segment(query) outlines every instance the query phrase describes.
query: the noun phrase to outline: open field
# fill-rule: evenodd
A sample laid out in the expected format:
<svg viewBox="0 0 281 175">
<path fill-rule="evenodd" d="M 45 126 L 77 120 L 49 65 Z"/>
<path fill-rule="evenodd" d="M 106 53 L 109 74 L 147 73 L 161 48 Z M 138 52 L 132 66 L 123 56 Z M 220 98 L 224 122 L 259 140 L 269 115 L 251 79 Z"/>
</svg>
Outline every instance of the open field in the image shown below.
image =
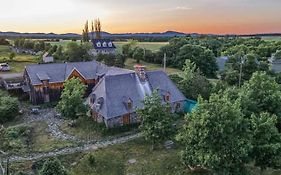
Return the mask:
<svg viewBox="0 0 281 175">
<path fill-rule="evenodd" d="M 281 41 L 281 35 L 280 37 L 276 36 L 270 36 L 266 37 L 262 37 L 263 40 L 270 41 Z"/>
<path fill-rule="evenodd" d="M 174 149 L 167 150 L 162 146 L 157 147 L 155 150 L 151 150 L 151 145 L 142 138 L 137 139 L 123 144 L 110 146 L 109 147 L 85 153 L 77 153 L 58 157 L 62 162 L 65 167 L 69 170 L 70 175 L 126 175 L 130 174 L 141 175 L 169 175 L 173 174 L 178 175 L 208 175 L 211 173 L 201 172 L 194 173 L 188 172 L 185 168 L 181 163 L 180 158 L 180 152 L 181 148 L 178 144 Z M 30 172 L 33 163 L 30 161 L 25 162 L 13 163 L 10 167 L 12 171 L 16 169 L 25 171 Z M 281 171 L 268 169 L 262 175 L 280 175 Z M 260 173 L 258 169 L 250 165 L 248 167 L 250 174 L 255 175 Z M 92 165 L 89 160 L 90 155 L 96 160 Z"/>
<path fill-rule="evenodd" d="M 0 74 L 13 73 L 18 73 L 23 72 L 25 66 L 29 64 L 37 63 L 38 61 L 39 60 L 35 56 L 23 54 L 18 54 L 11 62 L 9 59 L 9 55 L 11 52 L 9 46 L 4 46 L 0 45 L 0 63 L 3 62 L 9 62 L 10 68 L 11 66 L 11 71 L 7 72 L 0 72 Z"/>
<path fill-rule="evenodd" d="M 150 50 L 154 52 L 158 51 L 160 48 L 168 44 L 167 42 L 138 42 L 138 46 L 142 48 L 144 48 Z M 129 42 L 114 42 L 115 46 L 116 45 L 118 53 L 119 52 L 123 51 L 122 50 L 122 46 L 128 43 Z"/>
<path fill-rule="evenodd" d="M 154 52 L 159 50 L 159 49 L 169 43 L 165 42 L 138 42 L 138 46 L 142 48 L 149 49 L 147 50 L 152 50 Z M 49 43 L 52 45 L 56 45 L 66 47 L 66 45 L 70 42 L 72 41 L 70 40 L 61 40 L 63 41 L 55 42 L 46 42 Z M 117 50 L 118 52 L 122 52 L 122 46 L 128 43 L 129 42 L 114 42 L 115 46 L 116 44 Z M 79 39 L 78 41 L 75 42 L 80 43 Z"/>
<path fill-rule="evenodd" d="M 148 71 L 149 70 L 163 70 L 163 66 L 159 64 L 148 63 L 143 61 L 141 61 L 140 64 L 145 65 Z M 129 69 L 134 70 L 134 65 L 137 65 L 136 60 L 130 58 L 126 60 L 125 64 L 125 68 Z M 169 74 L 172 74 L 182 72 L 181 70 L 174 68 L 168 68 L 170 67 L 166 68 L 166 72 Z"/>
</svg>

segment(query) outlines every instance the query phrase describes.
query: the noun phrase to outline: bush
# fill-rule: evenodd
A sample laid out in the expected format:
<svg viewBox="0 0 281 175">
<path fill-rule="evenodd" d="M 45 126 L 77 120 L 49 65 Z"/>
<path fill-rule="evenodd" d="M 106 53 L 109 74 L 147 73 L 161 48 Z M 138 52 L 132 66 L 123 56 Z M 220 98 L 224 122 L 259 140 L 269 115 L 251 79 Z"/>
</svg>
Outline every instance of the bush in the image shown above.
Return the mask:
<svg viewBox="0 0 281 175">
<path fill-rule="evenodd" d="M 19 104 L 17 99 L 9 96 L 5 93 L 1 91 L 0 92 L 0 123 L 3 123 L 12 120 L 18 114 L 19 108 Z"/>
<path fill-rule="evenodd" d="M 49 159 L 45 161 L 42 168 L 39 173 L 41 175 L 66 175 L 68 174 L 66 170 L 58 159 L 54 158 L 56 159 Z"/>
<path fill-rule="evenodd" d="M 96 159 L 94 155 L 92 154 L 88 154 L 87 157 L 88 161 L 91 166 L 95 166 L 96 164 Z"/>
</svg>

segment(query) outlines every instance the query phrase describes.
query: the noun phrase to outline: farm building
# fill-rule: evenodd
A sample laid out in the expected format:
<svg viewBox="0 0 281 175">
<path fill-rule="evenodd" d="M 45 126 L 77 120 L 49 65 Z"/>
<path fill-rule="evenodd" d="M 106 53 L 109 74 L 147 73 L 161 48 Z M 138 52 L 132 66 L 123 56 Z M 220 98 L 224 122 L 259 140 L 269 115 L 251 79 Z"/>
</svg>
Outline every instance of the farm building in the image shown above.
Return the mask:
<svg viewBox="0 0 281 175">
<path fill-rule="evenodd" d="M 76 77 L 80 79 L 87 87 L 86 95 L 90 94 L 93 88 L 104 75 L 108 72 L 117 74 L 120 73 L 129 72 L 123 69 L 117 68 L 108 67 L 98 62 L 94 61 L 88 62 L 81 62 L 65 63 L 43 64 L 37 64 L 29 65 L 25 68 L 24 75 L 24 84 L 26 90 L 29 94 L 30 100 L 33 104 L 40 104 L 46 102 L 50 102 L 59 101 L 61 93 L 63 89 L 63 83 L 67 80 Z"/>
<path fill-rule="evenodd" d="M 48 52 L 46 52 L 42 57 L 43 62 L 45 63 L 49 63 L 54 62 L 54 57 Z"/>
<path fill-rule="evenodd" d="M 90 50 L 90 54 L 94 56 L 98 55 L 99 54 L 116 54 L 116 47 L 112 41 L 107 39 L 94 39 L 92 40 L 93 46 L 94 47 Z"/>
<path fill-rule="evenodd" d="M 143 108 L 143 101 L 146 95 L 150 95 L 153 90 L 158 90 L 160 96 L 162 97 L 163 103 L 168 102 L 171 106 L 171 112 L 180 112 L 184 110 L 184 106 L 186 99 L 176 86 L 163 71 L 150 71 L 146 72 L 145 67 L 141 66 L 135 66 L 135 72 L 132 72 L 114 75 L 110 74 L 105 75 L 95 87 L 89 97 L 89 104 L 92 110 L 92 116 L 96 121 L 100 123 L 104 122 L 108 128 L 115 127 L 136 123 L 139 121 L 136 112 L 136 108 Z"/>
</svg>

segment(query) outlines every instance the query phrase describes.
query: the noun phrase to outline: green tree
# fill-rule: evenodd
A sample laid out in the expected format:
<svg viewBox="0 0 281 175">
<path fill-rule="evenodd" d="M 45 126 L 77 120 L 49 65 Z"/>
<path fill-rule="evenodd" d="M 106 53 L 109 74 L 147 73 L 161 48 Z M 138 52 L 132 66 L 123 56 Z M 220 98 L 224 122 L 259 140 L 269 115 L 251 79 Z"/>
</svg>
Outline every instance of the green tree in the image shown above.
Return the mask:
<svg viewBox="0 0 281 175">
<path fill-rule="evenodd" d="M 88 23 L 88 19 L 85 24 L 84 28 L 82 32 L 82 41 L 85 42 L 89 42 L 90 38 L 89 37 L 89 32 Z"/>
<path fill-rule="evenodd" d="M 100 19 L 95 19 L 94 21 L 94 25 L 96 37 L 96 39 L 101 39 L 102 38 L 101 31 L 102 33 L 102 28 L 101 24 Z"/>
<path fill-rule="evenodd" d="M 86 106 L 83 104 L 84 102 L 83 98 L 86 88 L 81 82 L 80 79 L 76 78 L 72 78 L 64 83 L 64 88 L 61 96 L 61 100 L 59 102 L 57 106 L 58 111 L 60 112 L 63 117 L 71 119 L 76 119 L 80 116 L 78 115 L 85 115 L 86 111 Z"/>
<path fill-rule="evenodd" d="M 73 62 L 90 60 L 90 55 L 88 54 L 88 50 L 89 48 L 87 44 L 78 45 L 76 42 L 71 42 L 69 43 L 68 43 L 66 48 L 65 55 L 65 59 L 68 61 Z"/>
<path fill-rule="evenodd" d="M 251 153 L 251 155 L 254 161 L 256 166 L 260 167 L 261 171 L 261 175 L 264 170 L 265 170 L 270 167 L 273 168 L 280 168 L 281 166 L 281 135 L 278 131 L 276 127 L 277 121 L 277 117 L 275 116 L 271 116 L 271 115 L 267 113 L 263 113 L 259 116 L 252 115 L 251 119 L 253 135 L 253 149 Z"/>
<path fill-rule="evenodd" d="M 42 168 L 39 173 L 41 175 L 66 175 L 68 174 L 66 170 L 59 160 L 55 158 L 56 159 L 50 159 L 45 161 Z"/>
<path fill-rule="evenodd" d="M 157 91 L 155 91 L 150 95 L 152 96 L 146 96 L 144 100 L 144 108 L 140 109 L 137 110 L 137 115 L 140 117 L 141 121 L 140 129 L 144 136 L 146 140 L 152 143 L 152 147 L 157 143 L 164 140 L 164 139 L 169 138 L 173 132 L 172 123 L 172 117 L 170 111 L 170 107 L 168 104 L 162 105 L 161 97 L 159 95 Z"/>
<path fill-rule="evenodd" d="M 64 58 L 63 47 L 61 46 L 59 46 L 56 51 L 53 55 L 54 59 L 57 60 L 64 60 Z"/>
<path fill-rule="evenodd" d="M 276 51 L 276 52 L 274 56 L 274 59 L 279 60 L 277 59 L 281 59 L 281 50 L 280 50 Z"/>
<path fill-rule="evenodd" d="M 209 101 L 205 101 L 200 98 L 198 106 L 191 114 L 186 116 L 186 121 L 182 129 L 177 137 L 178 140 L 183 144 L 184 148 L 182 152 L 182 160 L 185 165 L 192 168 L 197 167 L 201 167 L 209 169 L 218 174 L 228 175 L 233 174 L 233 175 L 240 174 L 244 171 L 244 165 L 248 162 L 249 158 L 248 154 L 251 149 L 251 134 L 248 129 L 248 122 L 245 120 L 241 111 L 239 101 L 234 102 L 228 99 L 227 94 L 212 94 Z"/>
<path fill-rule="evenodd" d="M 212 89 L 212 85 L 207 78 L 202 75 L 201 74 L 200 70 L 197 68 L 196 64 L 187 59 L 185 62 L 185 64 L 183 67 L 183 73 L 179 75 L 182 77 L 181 81 L 177 83 L 179 88 L 183 93 L 186 97 L 195 100 L 197 100 L 198 97 L 201 96 L 205 99 L 208 99 L 210 95 Z"/>
<path fill-rule="evenodd" d="M 144 49 L 139 47 L 136 47 L 134 50 L 133 56 L 132 54 L 133 59 L 135 59 L 137 63 L 139 63 L 141 62 L 139 61 L 144 59 Z"/>
<path fill-rule="evenodd" d="M 185 60 L 188 59 L 195 63 L 203 74 L 204 75 L 208 77 L 214 77 L 216 76 L 217 66 L 215 57 L 212 51 L 204 47 L 198 45 L 194 45 L 188 44 L 180 48 L 179 54 L 174 61 L 179 66 L 177 67 L 182 67 L 182 65 L 184 65 Z"/>
<path fill-rule="evenodd" d="M 252 114 L 259 115 L 264 112 L 268 112 L 268 113 L 277 115 L 278 117 L 278 121 L 280 124 L 281 112 L 281 107 L 280 109 L 281 101 L 281 96 L 280 85 L 276 82 L 274 78 L 268 75 L 264 72 L 255 72 L 249 82 L 244 84 L 241 89 L 240 93 L 241 99 L 241 106 L 244 114 L 245 114 L 249 119 Z"/>
<path fill-rule="evenodd" d="M 15 52 L 11 52 L 9 55 L 9 60 L 11 61 L 16 57 L 16 53 Z"/>
<path fill-rule="evenodd" d="M 18 114 L 19 108 L 19 103 L 17 99 L 9 96 L 9 95 L 5 93 L 0 90 L 0 123 L 3 123 L 12 120 Z"/>
</svg>

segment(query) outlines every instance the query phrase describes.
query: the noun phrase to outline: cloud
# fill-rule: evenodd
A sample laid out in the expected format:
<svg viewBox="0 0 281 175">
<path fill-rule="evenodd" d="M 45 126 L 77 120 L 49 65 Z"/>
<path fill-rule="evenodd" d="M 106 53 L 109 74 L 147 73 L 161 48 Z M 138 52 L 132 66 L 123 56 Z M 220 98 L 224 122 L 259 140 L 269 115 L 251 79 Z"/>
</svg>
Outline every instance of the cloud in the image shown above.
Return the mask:
<svg viewBox="0 0 281 175">
<path fill-rule="evenodd" d="M 172 11 L 181 11 L 192 10 L 192 8 L 190 7 L 183 6 L 179 6 L 177 7 L 171 8 L 161 9 L 161 11 L 171 12 Z"/>
</svg>

